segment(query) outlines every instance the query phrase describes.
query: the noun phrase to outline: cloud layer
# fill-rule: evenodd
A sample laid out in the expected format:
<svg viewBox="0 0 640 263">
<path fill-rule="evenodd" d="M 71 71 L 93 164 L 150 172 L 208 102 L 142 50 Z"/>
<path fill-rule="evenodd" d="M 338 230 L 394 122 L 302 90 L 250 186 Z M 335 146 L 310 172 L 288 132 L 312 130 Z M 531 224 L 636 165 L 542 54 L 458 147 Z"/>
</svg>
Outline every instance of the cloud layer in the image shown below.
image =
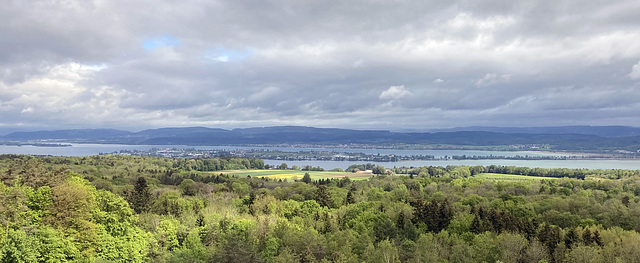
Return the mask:
<svg viewBox="0 0 640 263">
<path fill-rule="evenodd" d="M 295 0 L 237 1 L 160 1 L 52 0 L 12 1 L 0 7 L 0 127 L 113 127 L 133 130 L 161 126 L 204 126 L 228 128 L 253 126 L 302 125 L 325 127 L 389 129 L 420 129 L 477 125 L 516 126 L 589 125 L 637 125 L 640 121 L 640 15 L 640 3 L 636 1 L 476 1 L 299 1 Z"/>
</svg>

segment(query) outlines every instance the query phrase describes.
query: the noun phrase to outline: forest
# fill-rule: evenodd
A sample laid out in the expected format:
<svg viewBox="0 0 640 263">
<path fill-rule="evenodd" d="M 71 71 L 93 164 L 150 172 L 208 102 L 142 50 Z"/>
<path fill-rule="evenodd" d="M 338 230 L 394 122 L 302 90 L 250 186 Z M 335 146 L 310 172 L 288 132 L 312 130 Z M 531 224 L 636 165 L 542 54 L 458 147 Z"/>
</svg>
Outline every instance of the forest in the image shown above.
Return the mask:
<svg viewBox="0 0 640 263">
<path fill-rule="evenodd" d="M 20 155 L 0 155 L 0 262 L 385 262 L 640 262 L 640 171 L 622 170 L 550 169 L 503 166 L 464 166 L 396 168 L 365 180 L 353 180 L 349 177 L 294 181 L 233 175 L 221 171 L 266 168 L 262 160 L 243 158 L 211 158 L 189 159 L 110 155 L 79 157 L 40 157 Z M 481 173 L 496 173 L 546 177 L 551 179 L 510 181 L 488 180 L 473 177 Z M 349 171 L 380 167 L 371 164 L 352 167 Z"/>
</svg>

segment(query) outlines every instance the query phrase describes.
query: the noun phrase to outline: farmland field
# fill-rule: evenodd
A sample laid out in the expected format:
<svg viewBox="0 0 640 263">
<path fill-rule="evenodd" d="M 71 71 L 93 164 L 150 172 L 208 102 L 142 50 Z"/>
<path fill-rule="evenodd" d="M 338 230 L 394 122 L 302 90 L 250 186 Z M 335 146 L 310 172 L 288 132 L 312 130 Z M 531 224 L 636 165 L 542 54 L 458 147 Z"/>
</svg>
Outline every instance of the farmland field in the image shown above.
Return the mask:
<svg viewBox="0 0 640 263">
<path fill-rule="evenodd" d="M 483 173 L 475 175 L 476 178 L 486 179 L 487 180 L 508 181 L 533 180 L 553 179 L 557 179 L 559 178 L 549 177 L 528 176 L 524 175 L 506 174 L 488 173 Z"/>
<path fill-rule="evenodd" d="M 317 171 L 286 170 L 228 170 L 221 172 L 225 174 L 230 174 L 242 176 L 261 177 L 265 177 L 273 179 L 284 179 L 289 180 L 302 179 L 305 173 L 309 173 L 312 180 L 315 180 L 331 178 L 337 178 L 348 177 L 353 180 L 363 180 L 375 175 L 368 173 L 359 173 L 339 172 Z"/>
</svg>

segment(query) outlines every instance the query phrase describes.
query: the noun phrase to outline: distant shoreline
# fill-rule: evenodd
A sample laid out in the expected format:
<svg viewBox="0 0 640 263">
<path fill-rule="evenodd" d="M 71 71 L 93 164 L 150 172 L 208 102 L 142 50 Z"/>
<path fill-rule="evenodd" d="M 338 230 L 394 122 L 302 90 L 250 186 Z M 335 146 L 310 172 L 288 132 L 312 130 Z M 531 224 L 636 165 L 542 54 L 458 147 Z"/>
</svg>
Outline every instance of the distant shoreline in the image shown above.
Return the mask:
<svg viewBox="0 0 640 263">
<path fill-rule="evenodd" d="M 577 158 L 575 159 L 592 160 L 604 159 L 609 160 L 635 160 L 640 159 L 640 156 L 634 155 L 617 154 L 609 153 L 600 153 L 586 152 L 566 151 L 568 152 L 562 151 L 523 151 L 526 152 L 536 153 L 555 154 L 560 154 L 568 156 L 582 156 L 582 158 Z"/>
<path fill-rule="evenodd" d="M 308 144 L 267 144 L 219 145 L 154 145 L 126 144 L 102 143 L 72 142 L 59 142 L 3 142 L 0 145 L 17 147 L 28 146 L 43 148 L 83 148 L 84 145 L 99 145 L 110 146 L 114 148 L 104 151 L 99 151 L 100 154 L 112 153 L 124 150 L 129 147 L 137 147 L 170 148 L 187 149 L 193 147 L 199 148 L 210 147 L 214 149 L 217 147 L 226 147 L 231 148 L 236 147 L 260 149 L 263 148 L 287 148 L 304 150 L 305 149 L 325 149 L 331 151 L 338 151 L 341 149 L 357 151 L 362 149 L 362 153 L 372 150 L 425 151 L 441 152 L 450 151 L 476 151 L 476 153 L 467 154 L 461 159 L 476 160 L 484 159 L 499 160 L 517 160 L 521 159 L 538 160 L 545 159 L 544 155 L 551 157 L 558 157 L 556 160 L 560 161 L 565 160 L 640 160 L 640 155 L 630 152 L 601 153 L 591 152 L 567 151 L 541 150 L 519 150 L 519 151 L 499 149 L 479 149 L 480 147 L 457 149 L 434 147 L 420 147 L 412 149 L 388 145 L 330 145 Z M 522 158 L 507 156 L 501 159 L 495 152 L 501 152 L 505 153 L 520 152 Z M 454 159 L 444 159 L 437 156 L 433 158 L 424 158 L 424 160 L 437 161 L 450 161 Z M 381 160 L 358 160 L 361 161 L 389 162 Z M 493 154 L 483 154 L 478 152 L 494 152 Z M 404 161 L 410 161 L 398 159 L 390 162 Z M 402 156 L 402 153 L 396 153 L 393 155 Z M 253 158 L 270 159 L 256 156 Z M 305 157 L 298 160 L 308 160 Z M 151 150 L 151 148 L 144 150 L 147 151 Z"/>
<path fill-rule="evenodd" d="M 20 147 L 24 146 L 43 147 L 71 147 L 74 145 L 70 144 L 50 143 L 2 143 L 0 145 L 9 146 L 13 146 Z"/>
</svg>

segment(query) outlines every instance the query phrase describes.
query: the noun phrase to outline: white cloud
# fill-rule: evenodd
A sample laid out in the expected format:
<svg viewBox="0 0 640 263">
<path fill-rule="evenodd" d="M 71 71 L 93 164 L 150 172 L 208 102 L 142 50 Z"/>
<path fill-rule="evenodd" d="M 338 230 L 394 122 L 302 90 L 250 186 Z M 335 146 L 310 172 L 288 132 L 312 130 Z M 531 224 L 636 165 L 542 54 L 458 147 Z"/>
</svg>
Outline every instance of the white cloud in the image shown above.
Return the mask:
<svg viewBox="0 0 640 263">
<path fill-rule="evenodd" d="M 249 96 L 248 100 L 252 102 L 269 100 L 273 99 L 273 97 L 281 92 L 280 88 L 276 87 L 266 87 L 266 88 L 258 90 L 259 91 L 254 92 Z"/>
<path fill-rule="evenodd" d="M 220 57 L 216 57 L 215 60 L 222 62 L 227 62 L 229 61 L 229 57 L 227 56 L 218 56 Z"/>
<path fill-rule="evenodd" d="M 352 67 L 355 68 L 359 68 L 363 66 L 364 65 L 364 61 L 361 59 L 359 59 L 357 60 L 352 63 Z"/>
<path fill-rule="evenodd" d="M 444 80 L 439 78 L 437 79 L 436 79 L 432 82 L 436 83 L 440 83 L 444 82 Z"/>
<path fill-rule="evenodd" d="M 24 108 L 21 112 L 22 113 L 30 113 L 34 111 L 32 107 L 26 107 L 28 108 Z"/>
<path fill-rule="evenodd" d="M 492 16 L 484 18 L 479 18 L 475 17 L 471 14 L 467 13 L 460 13 L 454 18 L 448 21 L 447 23 L 450 27 L 455 28 L 463 28 L 467 27 L 474 28 L 485 31 L 490 31 L 509 26 L 515 23 L 516 20 L 510 16 Z"/>
<path fill-rule="evenodd" d="M 638 63 L 633 66 L 631 72 L 628 76 L 632 79 L 637 80 L 635 79 L 640 79 L 640 60 Z"/>
<path fill-rule="evenodd" d="M 511 75 L 506 74 L 500 75 L 498 75 L 494 73 L 487 73 L 483 78 L 479 79 L 475 82 L 476 86 L 481 87 L 489 86 L 495 84 L 507 82 L 511 79 Z"/>
<path fill-rule="evenodd" d="M 389 100 L 398 99 L 411 94 L 411 92 L 407 90 L 404 86 L 405 85 L 402 85 L 398 86 L 391 86 L 386 90 L 382 91 L 380 95 L 379 96 L 380 99 Z"/>
</svg>

